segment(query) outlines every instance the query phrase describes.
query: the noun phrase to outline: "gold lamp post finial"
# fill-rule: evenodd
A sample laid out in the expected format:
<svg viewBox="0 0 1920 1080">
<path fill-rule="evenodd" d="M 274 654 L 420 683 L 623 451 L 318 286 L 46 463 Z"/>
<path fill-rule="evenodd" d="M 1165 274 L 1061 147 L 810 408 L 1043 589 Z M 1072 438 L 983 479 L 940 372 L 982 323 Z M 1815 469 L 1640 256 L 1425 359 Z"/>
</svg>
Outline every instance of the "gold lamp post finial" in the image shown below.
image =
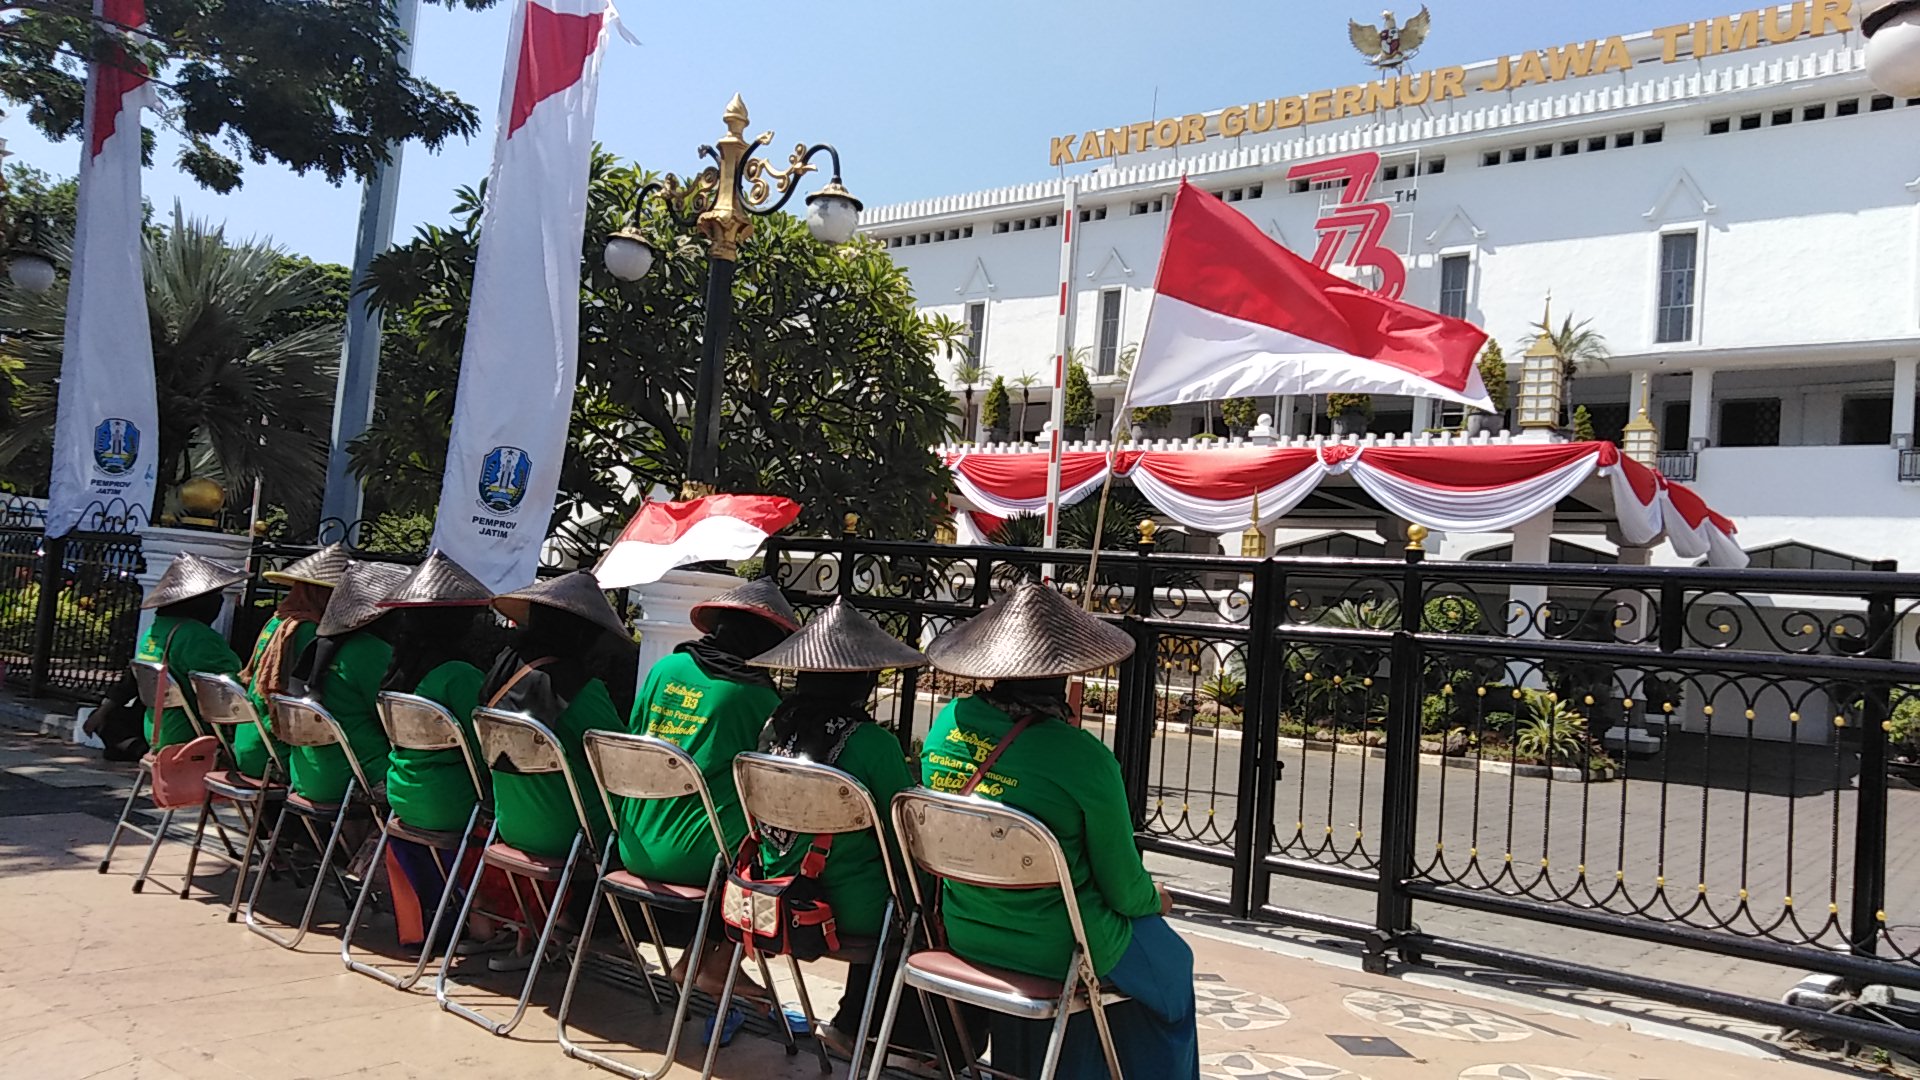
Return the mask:
<svg viewBox="0 0 1920 1080">
<path fill-rule="evenodd" d="M 1429 528 L 1417 523 L 1411 523 L 1406 530 L 1408 542 L 1405 550 L 1412 552 L 1421 552 L 1425 550 L 1424 542 L 1430 534 Z"/>
<path fill-rule="evenodd" d="M 1253 496 L 1249 523 L 1242 535 L 1241 556 L 1249 558 L 1265 558 L 1267 554 L 1267 544 L 1265 535 L 1261 528 L 1261 518 L 1258 499 L 1258 487 L 1253 490 Z"/>
</svg>

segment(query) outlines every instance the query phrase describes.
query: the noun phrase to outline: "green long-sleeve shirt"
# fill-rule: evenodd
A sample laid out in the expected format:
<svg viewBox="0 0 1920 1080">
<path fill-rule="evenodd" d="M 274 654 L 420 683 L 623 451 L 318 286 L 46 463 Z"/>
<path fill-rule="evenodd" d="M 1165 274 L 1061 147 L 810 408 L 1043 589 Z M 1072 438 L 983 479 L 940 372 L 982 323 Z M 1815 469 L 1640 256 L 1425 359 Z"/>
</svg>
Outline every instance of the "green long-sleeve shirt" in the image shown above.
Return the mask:
<svg viewBox="0 0 1920 1080">
<path fill-rule="evenodd" d="M 746 835 L 732 772 L 733 757 L 756 748 L 760 731 L 781 699 L 770 687 L 709 677 L 688 653 L 675 653 L 655 663 L 636 699 L 630 730 L 666 739 L 687 751 L 703 774 L 730 854 Z M 618 808 L 621 858 L 629 873 L 682 884 L 705 884 L 718 851 L 698 795 L 669 800 L 628 800 Z"/>
<path fill-rule="evenodd" d="M 840 932 L 865 937 L 879 936 L 890 890 L 878 844 L 871 830 L 835 836 L 820 880 Z M 895 794 L 914 784 L 895 735 L 874 723 L 862 723 L 852 732 L 834 765 L 861 783 L 871 795 L 883 822 L 890 823 L 889 807 Z M 763 841 L 762 864 L 772 877 L 798 872 L 812 837 L 799 835 L 784 857 Z"/>
<path fill-rule="evenodd" d="M 419 751 L 395 747 L 390 751 L 387 775 L 387 801 L 400 820 L 420 830 L 451 831 L 464 828 L 476 803 L 476 792 L 461 750 Z M 445 707 L 458 721 L 477 762 L 479 758 L 471 720 L 484 677 L 479 669 L 466 661 L 450 660 L 431 669 L 411 692 Z"/>
<path fill-rule="evenodd" d="M 270 758 L 266 745 L 258 729 L 248 723 L 232 729 L 232 744 L 237 766 L 245 775 L 256 778 L 263 776 Z M 253 665 L 254 673 L 248 687 L 248 695 L 261 719 L 271 733 L 271 714 L 267 697 L 271 689 L 259 684 L 260 653 L 286 619 L 276 613 L 266 624 L 256 642 Z M 286 646 L 285 666 L 290 667 L 312 642 L 315 636 L 316 624 L 307 619 L 297 623 Z M 275 745 L 284 761 L 287 753 L 286 748 L 276 740 Z"/>
<path fill-rule="evenodd" d="M 186 701 L 198 709 L 190 676 L 194 671 L 233 675 L 241 669 L 240 660 L 221 636 L 208 625 L 194 620 L 162 615 L 156 617 L 136 652 L 136 660 L 156 662 L 164 661 L 171 680 L 179 686 Z M 194 730 L 184 708 L 175 707 L 163 710 L 156 728 L 153 708 L 146 710 L 145 732 L 152 751 L 194 739 Z"/>
<path fill-rule="evenodd" d="M 391 658 L 391 645 L 368 631 L 354 633 L 341 642 L 326 672 L 315 675 L 316 697 L 342 727 L 351 750 L 371 784 L 379 784 L 386 775 L 390 746 L 376 711 L 376 698 Z M 346 749 L 336 745 L 290 748 L 291 783 L 294 791 L 316 802 L 334 802 L 341 798 L 354 774 L 345 757 Z"/>
<path fill-rule="evenodd" d="M 974 793 L 1036 816 L 1054 833 L 1066 858 L 1096 971 L 1105 976 L 1132 943 L 1131 919 L 1159 914 L 1159 897 L 1134 842 L 1133 825 L 1117 760 L 1096 736 L 1057 719 L 1032 723 L 1004 753 Z M 1052 978 L 1065 975 L 1074 940 L 1059 890 L 994 890 L 948 882 L 944 894 L 944 922 L 953 950 L 979 962 Z M 975 695 L 953 701 L 936 718 L 926 739 L 922 762 L 923 784 L 936 791 L 957 792 L 975 772 L 976 766 L 1014 726 L 1011 717 Z"/>
<path fill-rule="evenodd" d="M 526 852 L 552 857 L 565 856 L 581 826 L 563 775 L 556 773 L 523 776 L 497 771 L 493 775 L 495 813 L 501 840 Z M 596 678 L 588 680 L 549 726 L 563 746 L 596 842 L 611 831 L 584 752 L 584 735 L 587 730 L 622 731 L 622 723 L 604 682 Z"/>
</svg>

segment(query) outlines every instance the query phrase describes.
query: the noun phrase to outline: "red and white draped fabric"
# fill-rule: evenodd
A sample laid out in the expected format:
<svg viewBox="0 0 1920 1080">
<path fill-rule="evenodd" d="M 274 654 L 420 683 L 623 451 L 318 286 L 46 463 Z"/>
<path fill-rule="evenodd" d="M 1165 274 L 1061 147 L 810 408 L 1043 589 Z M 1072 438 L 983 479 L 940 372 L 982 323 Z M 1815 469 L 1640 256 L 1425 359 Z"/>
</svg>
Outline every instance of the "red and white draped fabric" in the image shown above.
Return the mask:
<svg viewBox="0 0 1920 1080">
<path fill-rule="evenodd" d="M 159 438 L 154 369 L 142 265 L 141 110 L 153 103 L 145 69 L 116 46 L 90 68 L 86 89 L 83 149 L 78 173 L 77 218 L 72 250 L 46 527 L 48 537 L 61 537 L 94 515 L 125 516 L 144 524 L 155 495 Z M 129 33 L 146 25 L 144 0 L 96 0 L 95 17 L 115 33 Z"/>
<path fill-rule="evenodd" d="M 496 147 L 481 224 L 477 262 L 434 543 L 498 593 L 532 582 L 554 507 L 576 381 L 580 267 L 600 58 L 614 14 L 608 0 L 519 0 L 511 20 Z"/>
<path fill-rule="evenodd" d="M 1178 451 L 1127 451 L 1113 456 L 1113 475 L 1126 478 L 1156 509 L 1188 528 L 1211 533 L 1236 532 L 1249 524 L 1257 492 L 1261 524 L 1270 525 L 1296 508 L 1320 485 L 1340 478 L 1361 488 L 1386 510 L 1406 520 L 1451 532 L 1502 532 L 1549 511 L 1595 476 L 1606 478 L 1625 541 L 1646 546 L 1666 538 L 1682 557 L 1707 557 L 1714 565 L 1742 566 L 1747 559 L 1733 538 L 1735 524 L 1707 507 L 1697 494 L 1628 458 L 1611 442 L 1536 445 L 1370 446 L 1336 442 L 1317 446 Z M 974 507 L 1001 517 L 1035 513 L 1044 508 L 1046 454 L 960 452 L 947 458 L 961 493 Z M 1108 457 L 1101 452 L 1067 454 L 1062 505 L 1070 505 L 1095 491 L 1106 477 Z"/>
</svg>

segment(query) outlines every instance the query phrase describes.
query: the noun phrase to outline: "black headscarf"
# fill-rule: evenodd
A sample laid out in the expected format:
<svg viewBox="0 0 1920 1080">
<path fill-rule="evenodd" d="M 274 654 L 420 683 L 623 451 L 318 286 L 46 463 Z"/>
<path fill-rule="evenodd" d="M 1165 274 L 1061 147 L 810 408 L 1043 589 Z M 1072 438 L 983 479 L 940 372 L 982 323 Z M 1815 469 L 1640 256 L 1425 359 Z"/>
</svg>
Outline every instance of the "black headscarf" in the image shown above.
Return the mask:
<svg viewBox="0 0 1920 1080">
<path fill-rule="evenodd" d="M 789 636 L 789 631 L 762 617 L 743 611 L 726 610 L 716 614 L 713 629 L 703 637 L 680 646 L 679 651 L 689 654 L 707 677 L 742 684 L 772 687 L 772 681 L 766 669 L 748 665 L 747 661 L 770 650 Z"/>
<path fill-rule="evenodd" d="M 411 693 L 428 673 L 449 661 L 466 659 L 468 638 L 474 621 L 483 609 L 475 607 L 427 607 L 399 611 L 399 631 L 394 636 L 394 647 L 390 665 L 382 682 L 382 689 Z"/>
<path fill-rule="evenodd" d="M 997 680 L 989 689 L 980 692 L 979 696 L 1017 721 L 1028 717 L 1070 719 L 1073 713 L 1067 696 L 1068 678 L 1061 676 L 1049 678 Z"/>
<path fill-rule="evenodd" d="M 592 676 L 586 660 L 606 631 L 600 626 L 576 615 L 540 604 L 530 605 L 527 622 L 496 659 L 483 684 L 480 699 L 484 705 L 526 665 L 546 658 L 550 662 L 520 678 L 495 705 L 498 709 L 525 713 L 549 725 L 555 723 Z"/>
<path fill-rule="evenodd" d="M 774 711 L 759 741 L 762 752 L 829 765 L 835 765 L 851 736 L 860 724 L 871 721 L 866 704 L 878 682 L 878 672 L 799 672 L 793 690 Z M 762 830 L 762 838 L 784 856 L 796 840 L 794 833 L 769 827 Z"/>
</svg>

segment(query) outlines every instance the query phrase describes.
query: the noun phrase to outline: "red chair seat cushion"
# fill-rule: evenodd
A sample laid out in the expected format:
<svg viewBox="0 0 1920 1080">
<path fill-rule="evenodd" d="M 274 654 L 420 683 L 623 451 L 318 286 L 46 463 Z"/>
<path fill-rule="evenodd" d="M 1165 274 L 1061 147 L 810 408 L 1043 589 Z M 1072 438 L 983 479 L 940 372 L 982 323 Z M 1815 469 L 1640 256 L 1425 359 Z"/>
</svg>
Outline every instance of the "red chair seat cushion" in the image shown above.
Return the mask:
<svg viewBox="0 0 1920 1080">
<path fill-rule="evenodd" d="M 206 785 L 217 795 L 233 799 L 246 799 L 251 800 L 264 791 L 270 796 L 284 794 L 284 785 L 268 785 L 264 779 L 251 777 L 235 769 L 213 771 L 206 775 Z"/>
<path fill-rule="evenodd" d="M 650 902 L 683 904 L 697 906 L 705 899 L 706 891 L 704 886 L 682 884 L 643 878 L 623 870 L 609 872 L 605 880 L 607 884 L 624 893 L 643 895 Z"/>
<path fill-rule="evenodd" d="M 290 790 L 286 796 L 287 810 L 310 817 L 332 817 L 339 812 L 341 804 L 337 802 L 317 802 Z"/>
<path fill-rule="evenodd" d="M 1062 983 L 1057 980 L 976 963 L 947 950 L 926 950 L 911 954 L 907 961 L 910 966 L 933 976 L 968 985 L 997 995 L 1013 995 L 1042 1000 L 1057 1000 L 1062 992 Z"/>
<path fill-rule="evenodd" d="M 530 853 L 501 842 L 495 842 L 486 851 L 484 857 L 487 863 L 501 868 L 511 874 L 543 881 L 558 881 L 564 874 L 568 861 L 565 856 L 547 856 Z"/>
</svg>

